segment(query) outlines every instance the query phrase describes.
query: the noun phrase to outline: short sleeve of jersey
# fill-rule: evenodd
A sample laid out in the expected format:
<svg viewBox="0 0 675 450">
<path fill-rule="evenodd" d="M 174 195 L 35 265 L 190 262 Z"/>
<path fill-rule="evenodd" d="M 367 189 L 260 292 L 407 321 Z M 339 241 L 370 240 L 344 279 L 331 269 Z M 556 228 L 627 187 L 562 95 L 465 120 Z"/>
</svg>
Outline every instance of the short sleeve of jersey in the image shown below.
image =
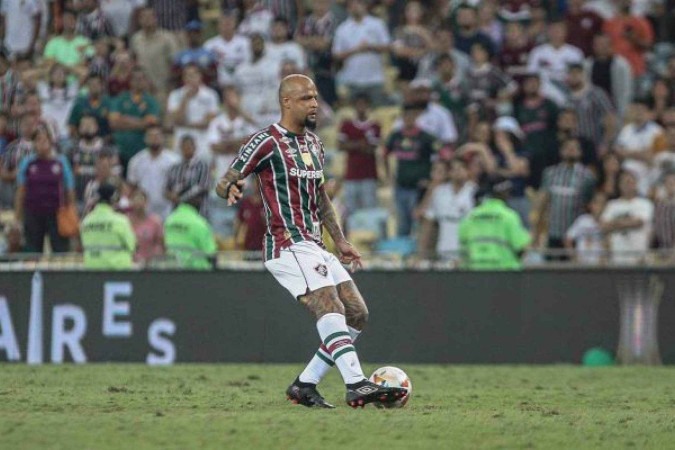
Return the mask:
<svg viewBox="0 0 675 450">
<path fill-rule="evenodd" d="M 262 169 L 264 164 L 269 158 L 274 148 L 273 139 L 268 132 L 260 132 L 251 137 L 240 149 L 235 159 L 232 163 L 231 167 L 241 173 L 244 178 L 253 172 Z"/>
</svg>

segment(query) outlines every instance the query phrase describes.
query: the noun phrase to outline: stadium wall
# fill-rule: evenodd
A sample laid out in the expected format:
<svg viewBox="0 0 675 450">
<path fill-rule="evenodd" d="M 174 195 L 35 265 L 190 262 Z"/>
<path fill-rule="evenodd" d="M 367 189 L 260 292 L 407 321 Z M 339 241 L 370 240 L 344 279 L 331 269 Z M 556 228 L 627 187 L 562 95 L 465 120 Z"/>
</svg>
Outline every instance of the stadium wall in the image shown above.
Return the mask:
<svg viewBox="0 0 675 450">
<path fill-rule="evenodd" d="M 171 272 L 46 272 L 40 275 L 27 272 L 0 273 L 0 361 L 43 362 L 92 362 L 115 361 L 167 364 L 175 362 L 305 362 L 315 351 L 318 341 L 312 318 L 265 272 L 222 271 L 209 273 Z M 363 360 L 374 362 L 464 363 L 577 363 L 585 350 L 596 345 L 615 350 L 619 339 L 621 295 L 637 286 L 641 290 L 650 278 L 659 280 L 664 286 L 659 312 L 658 338 L 664 363 L 675 363 L 675 271 L 671 270 L 540 270 L 513 273 L 413 272 L 361 272 L 354 277 L 368 303 L 371 315 L 369 327 L 357 344 Z"/>
</svg>

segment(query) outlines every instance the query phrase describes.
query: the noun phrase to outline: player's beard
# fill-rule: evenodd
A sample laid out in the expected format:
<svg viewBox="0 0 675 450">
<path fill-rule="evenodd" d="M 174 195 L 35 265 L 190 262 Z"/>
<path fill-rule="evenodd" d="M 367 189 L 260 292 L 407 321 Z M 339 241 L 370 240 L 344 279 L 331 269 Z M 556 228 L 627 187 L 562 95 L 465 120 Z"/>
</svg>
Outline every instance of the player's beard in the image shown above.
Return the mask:
<svg viewBox="0 0 675 450">
<path fill-rule="evenodd" d="M 306 116 L 305 121 L 305 127 L 311 131 L 314 131 L 316 128 L 317 124 L 316 119 L 310 119 L 309 116 Z"/>
</svg>

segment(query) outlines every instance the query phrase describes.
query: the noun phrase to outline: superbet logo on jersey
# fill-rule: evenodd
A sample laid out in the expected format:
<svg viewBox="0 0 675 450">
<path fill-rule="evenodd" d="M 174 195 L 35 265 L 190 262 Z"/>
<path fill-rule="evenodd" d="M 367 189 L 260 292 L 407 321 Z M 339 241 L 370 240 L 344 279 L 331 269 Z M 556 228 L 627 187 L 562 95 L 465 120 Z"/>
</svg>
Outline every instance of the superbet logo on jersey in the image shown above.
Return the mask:
<svg viewBox="0 0 675 450">
<path fill-rule="evenodd" d="M 290 176 L 299 178 L 314 179 L 321 179 L 323 176 L 323 170 L 311 170 L 299 169 L 294 167 L 289 170 Z"/>
</svg>

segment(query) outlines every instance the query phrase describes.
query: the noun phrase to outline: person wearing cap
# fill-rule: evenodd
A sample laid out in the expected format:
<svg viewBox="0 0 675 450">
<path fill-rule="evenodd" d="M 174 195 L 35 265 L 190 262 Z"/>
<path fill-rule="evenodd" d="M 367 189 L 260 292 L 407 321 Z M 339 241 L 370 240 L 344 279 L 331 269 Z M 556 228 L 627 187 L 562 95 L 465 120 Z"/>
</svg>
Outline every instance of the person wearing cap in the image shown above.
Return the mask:
<svg viewBox="0 0 675 450">
<path fill-rule="evenodd" d="M 174 256 L 180 268 L 200 270 L 208 270 L 212 268 L 217 247 L 213 231 L 207 220 L 199 214 L 199 208 L 201 204 L 201 197 L 192 197 L 180 203 L 172 213 L 167 218 L 164 225 L 164 240 L 167 255 Z"/>
<path fill-rule="evenodd" d="M 88 269 L 123 270 L 132 268 L 134 254 L 136 246 L 136 238 L 131 223 L 126 215 L 116 212 L 112 205 L 116 190 L 112 184 L 104 183 L 99 186 L 98 191 L 99 200 L 96 206 L 84 219 L 81 226 L 81 239 L 84 252 L 84 267 Z"/>
<path fill-rule="evenodd" d="M 205 84 L 213 87 L 217 87 L 217 59 L 215 53 L 205 47 L 202 41 L 202 33 L 203 25 L 201 21 L 197 20 L 191 20 L 184 26 L 187 39 L 187 47 L 177 53 L 173 58 L 172 73 L 172 80 L 175 87 L 180 85 L 181 77 L 184 69 L 189 65 L 194 65 L 199 68 L 204 79 Z"/>
<path fill-rule="evenodd" d="M 459 228 L 459 234 L 460 246 L 463 258 L 462 267 L 471 270 L 518 270 L 522 268 L 521 258 L 530 241 L 530 235 L 523 226 L 519 216 L 515 211 L 508 207 L 507 202 L 513 186 L 511 181 L 502 177 L 496 177 L 491 181 L 488 196 L 461 221 Z"/>
</svg>

